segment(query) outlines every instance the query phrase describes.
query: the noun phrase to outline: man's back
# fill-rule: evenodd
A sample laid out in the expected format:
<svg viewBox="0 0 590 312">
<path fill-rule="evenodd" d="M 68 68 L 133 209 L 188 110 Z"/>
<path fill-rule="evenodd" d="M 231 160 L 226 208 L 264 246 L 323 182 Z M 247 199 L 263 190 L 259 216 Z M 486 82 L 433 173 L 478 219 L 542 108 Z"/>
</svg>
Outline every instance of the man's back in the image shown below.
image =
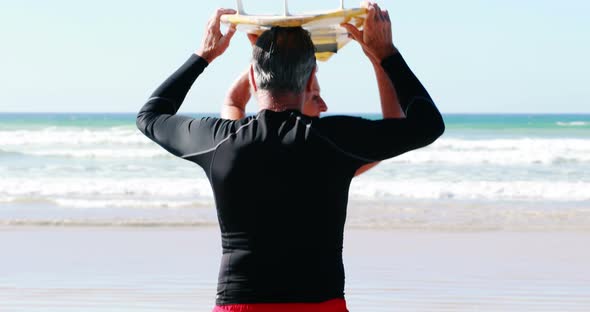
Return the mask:
<svg viewBox="0 0 590 312">
<path fill-rule="evenodd" d="M 210 179 L 214 190 L 222 236 L 224 252 L 220 269 L 217 304 L 253 302 L 319 302 L 335 298 L 343 298 L 344 272 L 341 253 L 347 194 L 345 190 L 352 176 L 344 170 L 338 172 L 337 168 L 346 168 L 346 161 L 334 157 L 336 153 L 318 142 L 316 137 L 310 134 L 304 120 L 294 112 L 281 112 L 263 111 L 248 121 L 248 126 L 217 148 L 217 154 L 211 162 Z M 333 158 L 333 165 L 321 168 L 328 158 Z"/>
<path fill-rule="evenodd" d="M 349 157 L 325 141 L 313 128 L 313 124 L 321 120 L 308 118 L 295 111 L 277 112 L 264 110 L 255 116 L 238 121 L 223 121 L 217 132 L 224 132 L 212 151 L 187 158 L 209 169 L 207 173 L 213 187 L 220 225 L 224 252 L 220 269 L 217 299 L 218 304 L 253 302 L 319 302 L 335 298 L 343 298 L 344 280 L 344 271 L 342 263 L 342 238 L 346 212 L 347 190 L 359 161 Z"/>
</svg>

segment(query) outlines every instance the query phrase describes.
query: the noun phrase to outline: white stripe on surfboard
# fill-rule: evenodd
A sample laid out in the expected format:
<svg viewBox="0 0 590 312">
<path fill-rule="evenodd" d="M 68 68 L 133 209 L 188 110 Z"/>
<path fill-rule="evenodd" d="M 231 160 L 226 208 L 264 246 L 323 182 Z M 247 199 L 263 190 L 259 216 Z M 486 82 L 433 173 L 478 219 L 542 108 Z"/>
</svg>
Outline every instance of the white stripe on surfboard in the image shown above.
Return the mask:
<svg viewBox="0 0 590 312">
<path fill-rule="evenodd" d="M 242 0 L 236 0 L 236 9 L 239 15 L 247 15 L 247 13 L 245 12 Z M 288 0 L 284 0 L 284 16 L 291 16 L 288 9 Z M 340 4 L 339 8 L 340 10 L 344 10 L 344 0 L 340 0 Z"/>
</svg>

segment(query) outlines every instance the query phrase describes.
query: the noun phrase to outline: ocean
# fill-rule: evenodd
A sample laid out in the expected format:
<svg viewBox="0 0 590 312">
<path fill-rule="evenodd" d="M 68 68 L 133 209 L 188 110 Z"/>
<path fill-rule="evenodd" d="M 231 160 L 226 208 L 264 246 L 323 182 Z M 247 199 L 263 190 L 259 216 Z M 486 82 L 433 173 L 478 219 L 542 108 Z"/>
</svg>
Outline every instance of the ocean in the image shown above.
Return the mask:
<svg viewBox="0 0 590 312">
<path fill-rule="evenodd" d="M 373 169 L 354 180 L 351 187 L 347 227 L 358 228 L 477 231 L 496 230 L 548 231 L 563 230 L 590 230 L 590 115 L 480 114 L 449 114 L 444 116 L 447 127 L 444 135 L 432 145 L 383 162 Z M 135 128 L 135 114 L 36 113 L 32 114 L 2 113 L 0 117 L 0 225 L 69 226 L 132 226 L 143 227 L 166 226 L 215 226 L 217 222 L 211 188 L 202 169 L 193 163 L 174 157 L 146 138 Z M 364 118 L 379 119 L 379 114 L 360 114 Z"/>
</svg>

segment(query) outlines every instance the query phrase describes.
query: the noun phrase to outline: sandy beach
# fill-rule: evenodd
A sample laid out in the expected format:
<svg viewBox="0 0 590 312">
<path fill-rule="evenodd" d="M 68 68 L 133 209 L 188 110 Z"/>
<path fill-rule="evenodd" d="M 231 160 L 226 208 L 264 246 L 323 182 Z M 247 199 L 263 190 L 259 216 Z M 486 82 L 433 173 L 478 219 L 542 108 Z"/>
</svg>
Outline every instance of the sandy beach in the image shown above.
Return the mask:
<svg viewBox="0 0 590 312">
<path fill-rule="evenodd" d="M 347 276 L 346 294 L 350 311 L 590 311 L 590 232 L 441 232 L 347 229 L 344 254 Z M 161 228 L 103 227 L 17 227 L 0 228 L 0 244 L 2 251 L 0 271 L 0 311 L 210 311 L 213 304 L 220 251 L 218 229 L 214 227 Z"/>
</svg>

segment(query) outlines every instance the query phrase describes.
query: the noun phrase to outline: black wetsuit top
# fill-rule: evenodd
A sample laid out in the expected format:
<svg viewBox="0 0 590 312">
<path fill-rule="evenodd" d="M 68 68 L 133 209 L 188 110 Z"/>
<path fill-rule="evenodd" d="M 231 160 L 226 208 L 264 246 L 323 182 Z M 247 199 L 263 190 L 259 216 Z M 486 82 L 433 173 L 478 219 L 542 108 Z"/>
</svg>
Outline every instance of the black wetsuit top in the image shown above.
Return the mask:
<svg viewBox="0 0 590 312">
<path fill-rule="evenodd" d="M 221 230 L 223 251 L 218 283 L 217 304 L 281 302 L 317 302 L 344 297 L 344 272 L 342 259 L 343 231 L 346 215 L 349 186 L 356 170 L 363 165 L 396 156 L 408 151 L 428 145 L 445 131 L 442 117 L 424 88 L 398 53 L 385 59 L 382 64 L 394 84 L 407 119 L 368 120 L 350 116 L 332 116 L 321 118 L 309 118 L 297 111 L 276 112 L 264 109 L 254 116 L 235 121 L 216 118 L 204 118 L 196 119 L 176 114 L 192 84 L 208 64 L 204 59 L 194 55 L 156 90 L 137 116 L 137 127 L 148 137 L 173 154 L 196 163 L 204 169 L 212 186 Z"/>
</svg>

